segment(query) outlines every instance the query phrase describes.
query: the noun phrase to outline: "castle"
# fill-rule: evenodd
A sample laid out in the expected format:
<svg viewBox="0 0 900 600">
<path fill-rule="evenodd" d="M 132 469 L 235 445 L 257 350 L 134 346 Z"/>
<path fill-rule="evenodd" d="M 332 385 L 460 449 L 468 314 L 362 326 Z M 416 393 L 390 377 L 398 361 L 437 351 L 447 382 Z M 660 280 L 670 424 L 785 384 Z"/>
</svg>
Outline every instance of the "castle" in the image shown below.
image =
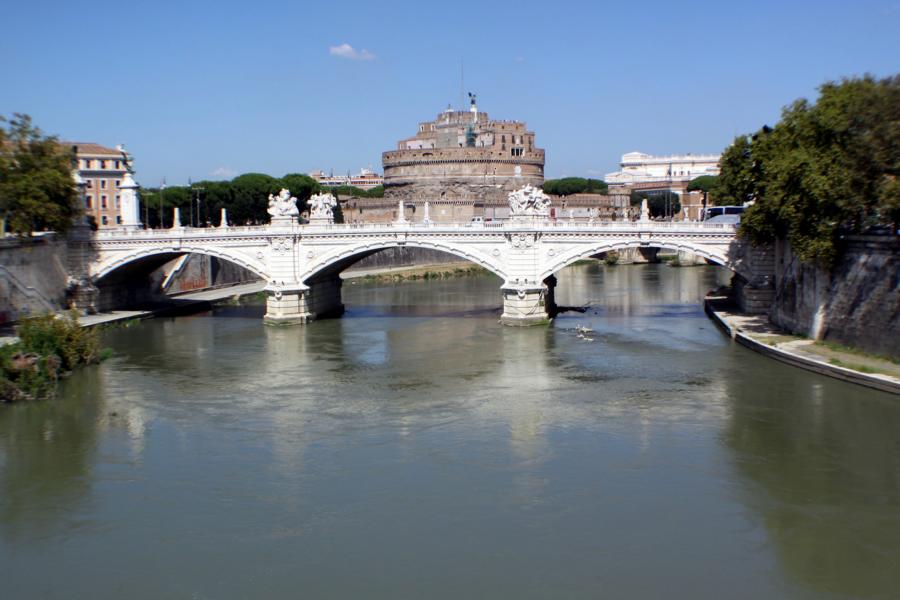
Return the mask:
<svg viewBox="0 0 900 600">
<path fill-rule="evenodd" d="M 415 218 L 427 200 L 430 205 L 430 217 L 436 221 L 466 221 L 473 217 L 489 219 L 506 217 L 508 193 L 525 185 L 542 186 L 544 179 L 544 150 L 535 146 L 534 135 L 522 121 L 491 120 L 486 112 L 479 112 L 474 95 L 470 94 L 470 107 L 468 111 L 458 111 L 448 108 L 431 121 L 420 123 L 416 135 L 399 141 L 397 150 L 382 153 L 384 173 L 385 204 L 398 205 L 401 200 L 405 203 L 408 218 Z"/>
</svg>

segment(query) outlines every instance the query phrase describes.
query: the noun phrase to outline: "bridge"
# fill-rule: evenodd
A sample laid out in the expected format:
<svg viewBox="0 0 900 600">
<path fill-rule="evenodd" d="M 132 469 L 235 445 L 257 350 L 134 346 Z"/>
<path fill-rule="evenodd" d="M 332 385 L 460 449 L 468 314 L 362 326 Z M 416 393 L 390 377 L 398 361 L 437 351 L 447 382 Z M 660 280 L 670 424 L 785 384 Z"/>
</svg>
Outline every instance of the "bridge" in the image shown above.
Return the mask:
<svg viewBox="0 0 900 600">
<path fill-rule="evenodd" d="M 188 253 L 206 254 L 242 266 L 266 281 L 267 306 L 265 320 L 272 323 L 300 323 L 342 313 L 340 271 L 366 256 L 387 248 L 414 247 L 446 252 L 481 266 L 501 278 L 502 322 L 513 326 L 545 322 L 552 314 L 555 273 L 578 260 L 606 252 L 637 248 L 660 248 L 690 253 L 731 269 L 744 288 L 764 293 L 771 288 L 772 258 L 737 237 L 734 224 L 650 221 L 645 214 L 641 221 L 584 222 L 556 221 L 537 210 L 502 222 L 457 224 L 399 221 L 377 224 L 336 224 L 323 217 L 301 226 L 295 216 L 275 216 L 267 226 L 199 228 L 181 227 L 176 215 L 174 228 L 164 230 L 122 229 L 97 231 L 80 242 L 76 256 L 80 257 L 82 304 L 96 302 L 97 290 L 119 273 L 157 267 L 174 257 Z"/>
</svg>

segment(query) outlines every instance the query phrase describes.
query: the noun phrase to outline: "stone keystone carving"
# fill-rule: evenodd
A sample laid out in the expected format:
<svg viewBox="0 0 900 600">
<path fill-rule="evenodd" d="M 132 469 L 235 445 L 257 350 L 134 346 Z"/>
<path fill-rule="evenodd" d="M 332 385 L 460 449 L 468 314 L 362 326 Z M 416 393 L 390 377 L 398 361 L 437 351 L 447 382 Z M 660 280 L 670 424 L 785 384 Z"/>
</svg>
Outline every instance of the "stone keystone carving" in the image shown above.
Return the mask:
<svg viewBox="0 0 900 600">
<path fill-rule="evenodd" d="M 520 189 L 509 193 L 508 200 L 511 217 L 549 217 L 550 198 L 540 189 L 532 186 L 529 184 Z"/>
<path fill-rule="evenodd" d="M 296 205 L 297 198 L 291 196 L 290 191 L 283 188 L 277 196 L 270 194 L 268 198 L 269 202 L 267 212 L 274 218 L 287 218 L 299 216 L 299 211 Z"/>
<path fill-rule="evenodd" d="M 335 196 L 330 193 L 319 193 L 311 196 L 307 203 L 310 208 L 310 222 L 321 222 L 334 223 L 333 209 L 338 205 Z"/>
</svg>

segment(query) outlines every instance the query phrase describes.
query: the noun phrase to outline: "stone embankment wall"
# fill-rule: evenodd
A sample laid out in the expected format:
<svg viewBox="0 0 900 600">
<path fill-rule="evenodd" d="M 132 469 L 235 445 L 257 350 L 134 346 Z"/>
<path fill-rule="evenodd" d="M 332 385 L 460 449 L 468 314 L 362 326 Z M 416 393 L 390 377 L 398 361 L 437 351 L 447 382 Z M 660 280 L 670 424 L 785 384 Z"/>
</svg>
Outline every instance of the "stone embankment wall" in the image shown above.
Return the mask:
<svg viewBox="0 0 900 600">
<path fill-rule="evenodd" d="M 347 269 L 347 272 L 409 267 L 451 263 L 465 261 L 465 259 L 448 253 L 428 249 L 412 247 L 397 247 L 383 250 L 364 258 Z"/>
<path fill-rule="evenodd" d="M 0 238 L 0 323 L 15 321 L 26 316 L 64 309 L 66 305 L 66 291 L 68 283 L 67 264 L 67 248 L 66 241 L 51 234 L 27 239 L 12 237 Z"/>
<path fill-rule="evenodd" d="M 775 296 L 770 319 L 781 328 L 812 338 L 837 342 L 875 353 L 900 356 L 900 239 L 896 236 L 857 236 L 846 239 L 847 245 L 837 265 L 830 272 L 800 262 L 785 241 L 776 244 Z"/>
<path fill-rule="evenodd" d="M 167 264 L 162 269 L 160 286 L 166 294 L 174 294 L 255 281 L 259 279 L 255 274 L 233 263 L 206 255 L 198 254 L 190 254 L 174 260 Z"/>
</svg>

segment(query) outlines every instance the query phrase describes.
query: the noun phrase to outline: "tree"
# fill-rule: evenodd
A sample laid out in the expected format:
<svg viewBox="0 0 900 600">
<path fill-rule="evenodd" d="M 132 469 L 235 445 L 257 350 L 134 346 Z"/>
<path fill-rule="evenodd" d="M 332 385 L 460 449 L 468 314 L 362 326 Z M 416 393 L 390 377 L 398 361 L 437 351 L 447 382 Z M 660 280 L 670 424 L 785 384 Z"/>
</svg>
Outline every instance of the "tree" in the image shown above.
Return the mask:
<svg viewBox="0 0 900 600">
<path fill-rule="evenodd" d="M 277 194 L 284 186 L 282 181 L 268 175 L 256 173 L 248 173 L 235 178 L 230 182 L 232 190 L 232 205 L 228 207 L 230 218 L 235 224 L 260 224 L 267 223 L 269 219 L 267 212 L 268 206 L 268 195 Z"/>
<path fill-rule="evenodd" d="M 752 137 L 742 136 L 723 154 L 719 180 L 713 191 L 719 203 L 754 201 L 742 218 L 741 233 L 757 243 L 770 242 L 777 238 L 786 238 L 802 261 L 832 266 L 839 253 L 839 238 L 842 232 L 862 232 L 874 226 L 896 227 L 900 213 L 900 74 L 879 81 L 869 76 L 824 84 L 815 104 L 800 99 L 783 110 L 781 120 L 772 128 L 765 127 Z"/>
<path fill-rule="evenodd" d="M 650 216 L 654 218 L 661 217 L 665 218 L 678 214 L 681 210 L 680 200 L 677 194 L 672 193 L 652 194 L 645 192 L 632 191 L 630 195 L 630 203 L 632 207 L 639 207 L 646 198 L 650 212 Z"/>
<path fill-rule="evenodd" d="M 70 228 L 74 219 L 81 211 L 78 201 L 78 193 L 73 179 L 74 151 L 60 145 L 55 136 L 44 136 L 40 129 L 33 126 L 30 116 L 16 113 L 8 122 L 8 129 L 0 128 L 0 214 L 10 230 L 25 237 L 35 231 L 48 230 L 63 232 Z M 8 121 L 0 116 L 0 122 Z"/>
<path fill-rule="evenodd" d="M 605 194 L 608 190 L 607 184 L 602 180 L 579 178 L 581 177 L 568 177 L 566 178 L 545 180 L 542 187 L 543 191 L 548 194 L 563 196 L 580 193 L 594 193 Z"/>
<path fill-rule="evenodd" d="M 692 179 L 687 188 L 687 191 L 701 191 L 706 193 L 710 192 L 713 187 L 716 183 L 718 178 L 713 175 L 703 175 Z"/>
<path fill-rule="evenodd" d="M 306 201 L 315 193 L 320 192 L 320 187 L 317 181 L 308 175 L 293 173 L 284 175 L 281 179 L 284 187 L 290 191 L 292 195 L 298 199 L 298 207 L 302 208 L 306 205 Z"/>
</svg>

